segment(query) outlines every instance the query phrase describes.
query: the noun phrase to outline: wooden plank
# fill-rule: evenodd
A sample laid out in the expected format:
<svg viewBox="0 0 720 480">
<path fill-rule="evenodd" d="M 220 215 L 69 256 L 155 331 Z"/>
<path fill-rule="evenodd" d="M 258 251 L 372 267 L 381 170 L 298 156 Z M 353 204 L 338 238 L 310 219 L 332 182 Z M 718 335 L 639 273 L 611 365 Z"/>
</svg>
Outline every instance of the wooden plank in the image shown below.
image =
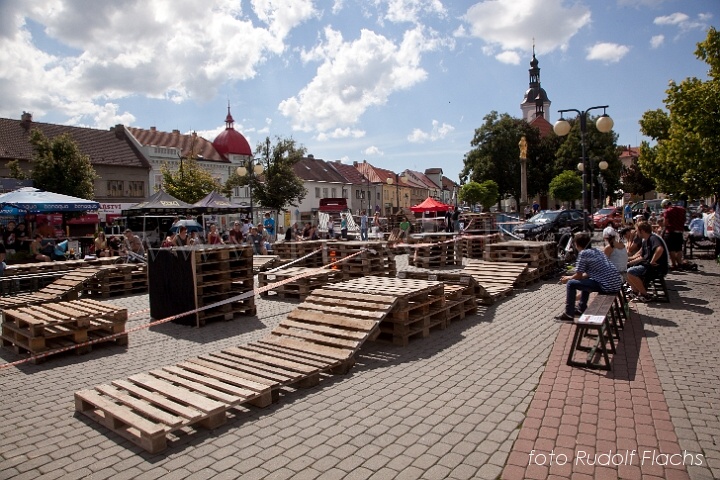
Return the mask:
<svg viewBox="0 0 720 480">
<path fill-rule="evenodd" d="M 310 303 L 306 301 L 299 305 L 298 308 L 308 311 L 329 313 L 332 314 L 344 315 L 354 317 L 363 317 L 369 319 L 381 320 L 386 315 L 386 311 L 368 311 L 336 306 L 322 305 L 317 305 Z"/>
<path fill-rule="evenodd" d="M 351 340 L 356 343 L 361 341 L 367 337 L 367 333 L 337 328 L 325 325 L 321 325 L 309 322 L 301 322 L 287 319 L 280 322 L 279 327 L 293 329 L 306 330 L 310 332 L 341 339 Z"/>
<path fill-rule="evenodd" d="M 309 375 L 317 372 L 318 368 L 269 355 L 264 355 L 251 350 L 248 350 L 242 347 L 233 347 L 222 351 L 234 356 L 273 366 L 281 367 L 285 371 L 292 377 L 296 378 L 300 375 L 304 374 Z"/>
<path fill-rule="evenodd" d="M 292 338 L 270 336 L 265 338 L 261 342 L 275 345 L 282 346 L 301 351 L 305 351 L 319 354 L 340 360 L 345 360 L 349 358 L 355 353 L 353 349 L 339 348 L 322 345 Z"/>
<path fill-rule="evenodd" d="M 335 326 L 348 328 L 366 332 L 372 330 L 377 325 L 377 321 L 353 318 L 329 314 L 317 311 L 308 311 L 297 309 L 288 314 L 288 319 L 307 321 L 330 326 Z"/>
<path fill-rule="evenodd" d="M 185 362 L 177 364 L 182 368 L 218 379 L 260 393 L 265 392 L 278 383 L 273 381 L 243 372 L 229 366 L 222 364 L 220 359 L 202 356 L 203 357 L 192 358 Z"/>
<path fill-rule="evenodd" d="M 243 350 L 250 350 L 258 353 L 270 355 L 275 357 L 309 365 L 321 369 L 335 364 L 337 360 L 315 355 L 305 352 L 291 351 L 285 348 L 259 343 L 243 345 Z"/>
<path fill-rule="evenodd" d="M 284 383 L 294 379 L 297 374 L 296 372 L 276 371 L 266 365 L 250 362 L 224 352 L 214 352 L 206 356 L 201 356 L 209 361 L 221 363 L 226 366 L 269 381 L 276 383 Z"/>
<path fill-rule="evenodd" d="M 349 298 L 345 294 L 345 298 L 327 297 L 317 294 L 317 290 L 314 290 L 305 301 L 316 304 L 333 305 L 344 307 L 351 307 L 356 309 L 369 310 L 387 310 L 390 308 L 391 304 L 378 303 L 371 300 L 367 300 L 363 298 Z"/>
<path fill-rule="evenodd" d="M 160 435 L 164 435 L 168 429 L 161 424 L 156 424 L 133 412 L 127 406 L 119 405 L 95 392 L 91 390 L 82 390 L 75 393 L 75 397 L 92 405 L 122 422 L 127 425 L 136 429 L 146 436 L 153 437 Z M 112 424 L 107 426 L 112 429 Z"/>
<path fill-rule="evenodd" d="M 341 299 L 345 299 L 349 298 L 345 292 L 347 291 L 344 287 L 345 282 L 341 283 L 329 285 L 324 288 L 314 290 L 312 295 L 316 295 Z M 392 296 L 372 294 L 364 294 L 363 292 L 362 297 L 364 300 L 378 303 L 382 303 L 390 305 L 396 301 L 396 297 Z M 359 292 L 352 292 L 357 295 Z M 330 290 L 330 288 L 331 288 L 337 291 Z"/>
<path fill-rule="evenodd" d="M 153 389 L 162 394 L 167 396 L 172 399 L 187 403 L 197 409 L 209 415 L 223 411 L 226 407 L 221 403 L 207 398 L 191 391 L 154 378 L 146 374 L 138 374 L 129 377 L 129 380 L 137 384 Z"/>
<path fill-rule="evenodd" d="M 164 409 L 186 418 L 191 422 L 197 421 L 204 416 L 203 412 L 191 407 L 176 402 L 170 399 L 153 391 L 148 390 L 125 380 L 116 380 L 111 382 L 114 386 L 125 390 Z"/>
<path fill-rule="evenodd" d="M 123 392 L 111 385 L 100 385 L 95 387 L 95 390 L 137 411 L 150 418 L 174 428 L 182 425 L 187 424 L 187 420 L 181 417 L 172 414 L 160 409 L 145 401 L 131 396 Z"/>
<path fill-rule="evenodd" d="M 329 346 L 356 350 L 360 346 L 360 342 L 357 341 L 345 340 L 334 337 L 321 334 L 317 334 L 303 330 L 288 328 L 282 325 L 278 325 L 271 333 L 273 335 L 283 337 L 290 337 L 304 340 L 324 346 Z"/>
<path fill-rule="evenodd" d="M 229 407 L 239 402 L 244 401 L 248 397 L 233 395 L 213 388 L 201 382 L 197 382 L 174 374 L 161 369 L 148 372 L 159 379 L 176 384 L 182 388 L 186 388 L 191 391 L 199 393 L 203 396 L 217 401 L 223 403 L 225 407 Z"/>
</svg>

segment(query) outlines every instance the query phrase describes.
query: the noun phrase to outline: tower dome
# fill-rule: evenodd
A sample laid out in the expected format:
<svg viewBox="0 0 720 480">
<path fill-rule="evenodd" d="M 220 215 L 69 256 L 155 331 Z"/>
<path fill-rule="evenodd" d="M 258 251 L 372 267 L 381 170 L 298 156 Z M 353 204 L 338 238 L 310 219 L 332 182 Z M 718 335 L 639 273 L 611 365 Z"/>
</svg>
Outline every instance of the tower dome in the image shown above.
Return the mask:
<svg viewBox="0 0 720 480">
<path fill-rule="evenodd" d="M 213 142 L 214 147 L 218 153 L 227 158 L 231 155 L 235 155 L 252 156 L 252 151 L 248 142 L 244 136 L 233 128 L 234 121 L 230 111 L 230 107 L 228 104 L 228 113 L 225 120 L 226 124 L 226 129 L 217 136 Z"/>
</svg>

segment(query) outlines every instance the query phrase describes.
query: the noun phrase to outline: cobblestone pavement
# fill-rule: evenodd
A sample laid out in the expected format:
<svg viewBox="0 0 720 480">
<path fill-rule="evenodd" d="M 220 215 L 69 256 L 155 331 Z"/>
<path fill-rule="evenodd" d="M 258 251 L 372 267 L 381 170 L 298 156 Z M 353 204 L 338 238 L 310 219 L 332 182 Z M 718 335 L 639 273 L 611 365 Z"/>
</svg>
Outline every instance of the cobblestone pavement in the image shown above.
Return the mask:
<svg viewBox="0 0 720 480">
<path fill-rule="evenodd" d="M 387 478 L 499 478 L 507 462 L 541 378 L 561 326 L 552 320 L 564 295 L 564 287 L 546 281 L 520 290 L 494 305 L 404 347 L 373 343 L 364 345 L 350 374 L 323 378 L 318 386 L 302 390 L 284 390 L 278 402 L 264 409 L 236 409 L 226 424 L 216 429 L 181 432 L 160 455 L 148 453 L 83 416 L 74 414 L 73 392 L 224 348 L 261 339 L 298 303 L 258 299 L 258 317 L 240 317 L 230 322 L 212 323 L 200 330 L 170 323 L 132 334 L 128 346 L 100 345 L 84 356 L 62 355 L 40 364 L 0 370 L 0 478 L 324 478 L 328 479 Z M 710 316 L 718 307 L 717 293 L 707 304 L 689 303 L 703 331 L 697 333 L 697 344 L 708 348 L 693 347 L 690 366 L 685 355 L 693 338 L 673 330 L 676 341 L 669 338 L 667 321 L 654 314 L 659 323 L 645 327 L 658 335 L 647 339 L 653 356 L 662 353 L 657 369 L 681 447 L 691 449 L 696 441 L 708 453 L 718 434 L 717 362 L 708 362 L 708 354 L 718 355 Z M 147 294 L 108 300 L 138 314 L 132 317 L 129 327 L 149 322 Z M 670 314 L 664 309 L 677 307 L 675 293 L 672 306 L 650 305 L 647 312 L 662 311 L 679 324 L 679 309 Z M 1 348 L 0 361 L 13 361 L 19 358 L 8 348 Z M 710 265 L 702 275 L 718 284 L 718 269 Z M 399 256 L 398 269 L 406 268 L 406 257 Z M 700 478 L 704 471 L 688 470 L 692 478 Z M 680 289 L 680 280 L 672 279 L 670 287 Z M 702 289 L 709 283 L 697 280 Z"/>
</svg>

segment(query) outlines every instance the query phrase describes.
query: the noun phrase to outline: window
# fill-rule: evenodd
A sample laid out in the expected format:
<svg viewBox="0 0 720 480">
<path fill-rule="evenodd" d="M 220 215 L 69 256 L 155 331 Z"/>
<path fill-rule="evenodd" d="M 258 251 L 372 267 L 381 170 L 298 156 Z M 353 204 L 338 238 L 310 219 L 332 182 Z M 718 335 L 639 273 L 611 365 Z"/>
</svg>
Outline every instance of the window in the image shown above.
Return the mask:
<svg viewBox="0 0 720 480">
<path fill-rule="evenodd" d="M 337 188 L 331 188 L 331 198 L 337 198 L 336 189 Z"/>
<path fill-rule="evenodd" d="M 154 177 L 154 185 L 156 188 L 157 189 L 162 188 L 163 182 L 163 178 L 162 174 L 155 174 Z"/>
<path fill-rule="evenodd" d="M 321 191 L 320 187 L 315 187 L 315 197 L 317 198 L 321 198 Z"/>
<path fill-rule="evenodd" d="M 322 198 L 328 198 L 328 188 L 323 188 L 322 190 L 323 196 Z"/>
<path fill-rule="evenodd" d="M 365 192 L 361 190 L 356 190 L 356 199 L 364 199 L 364 194 Z"/>
<path fill-rule="evenodd" d="M 145 197 L 144 185 L 144 181 L 128 181 L 129 192 L 129 196 L 134 197 Z"/>
<path fill-rule="evenodd" d="M 349 198 L 348 194 L 348 190 L 346 189 L 342 189 L 342 198 L 347 198 L 345 199 Z"/>
<path fill-rule="evenodd" d="M 108 180 L 107 183 L 107 197 L 122 197 L 124 194 L 124 181 Z"/>
</svg>

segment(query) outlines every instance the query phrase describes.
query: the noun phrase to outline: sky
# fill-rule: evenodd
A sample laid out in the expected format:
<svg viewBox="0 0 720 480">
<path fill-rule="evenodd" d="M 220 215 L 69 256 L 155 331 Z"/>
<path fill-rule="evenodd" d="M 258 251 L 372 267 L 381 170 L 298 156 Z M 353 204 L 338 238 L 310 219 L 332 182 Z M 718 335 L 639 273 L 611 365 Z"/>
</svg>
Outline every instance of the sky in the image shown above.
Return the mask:
<svg viewBox="0 0 720 480">
<path fill-rule="evenodd" d="M 268 136 L 294 139 L 317 158 L 350 162 L 363 160 L 397 172 L 440 167 L 446 176 L 457 181 L 475 131 L 492 110 L 521 118 L 520 104 L 529 81 L 528 70 L 534 47 L 539 62 L 541 83 L 552 103 L 545 117 L 553 124 L 559 117 L 557 110 L 609 105 L 607 112 L 614 120 L 619 144 L 637 146 L 643 139 L 637 122 L 645 111 L 662 108 L 668 83 L 691 77 L 707 79 L 707 65 L 694 57 L 697 42 L 703 41 L 710 26 L 718 27 L 720 0 L 203 0 L 0 0 L 0 117 L 19 119 L 23 111 L 32 112 L 34 121 L 106 129 L 117 124 L 164 131 L 197 132 L 210 141 L 224 129 L 228 103 L 238 129 L 254 147 Z"/>
</svg>

